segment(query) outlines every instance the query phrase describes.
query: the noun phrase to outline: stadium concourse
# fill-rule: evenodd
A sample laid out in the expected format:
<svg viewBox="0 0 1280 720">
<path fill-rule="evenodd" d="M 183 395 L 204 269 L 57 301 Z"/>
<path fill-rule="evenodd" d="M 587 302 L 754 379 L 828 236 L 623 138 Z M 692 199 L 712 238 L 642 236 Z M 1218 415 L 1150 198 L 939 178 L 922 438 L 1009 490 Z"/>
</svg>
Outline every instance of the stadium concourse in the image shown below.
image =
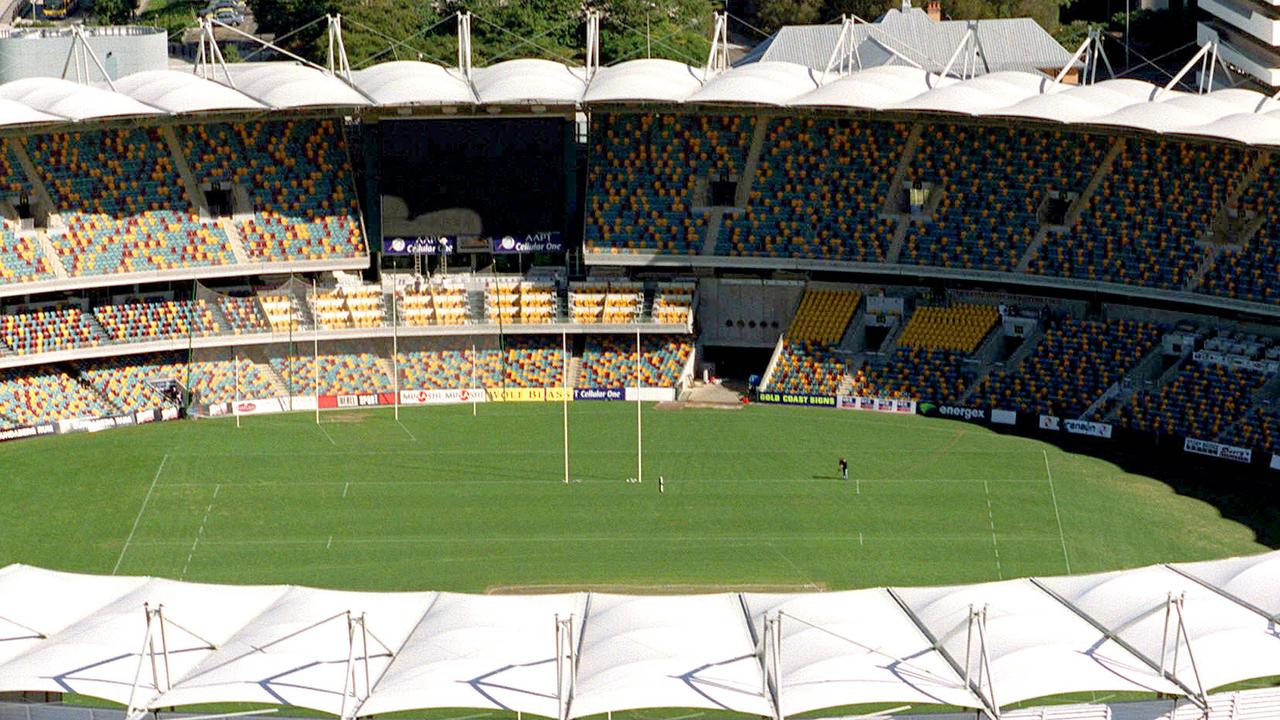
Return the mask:
<svg viewBox="0 0 1280 720">
<path fill-rule="evenodd" d="M 361 593 L 288 586 L 217 586 L 138 577 L 76 575 L 14 564 L 0 570 L 0 691 L 72 692 L 126 705 L 130 718 L 154 709 L 228 702 L 306 708 L 346 718 L 434 708 L 502 710 L 566 719 L 640 708 L 701 708 L 777 718 L 828 708 L 883 702 L 976 708 L 1000 718 L 1001 706 L 1052 695 L 1086 691 L 1154 692 L 1184 699 L 1185 710 L 1206 714 L 1217 704 L 1207 690 L 1280 673 L 1280 641 L 1271 628 L 1280 609 L 1280 553 L 1248 557 L 1158 566 L 1093 575 L 1035 578 L 953 587 L 885 588 L 806 594 L 729 593 L 677 596 L 632 596 L 597 593 L 499 596 L 430 592 Z"/>
</svg>

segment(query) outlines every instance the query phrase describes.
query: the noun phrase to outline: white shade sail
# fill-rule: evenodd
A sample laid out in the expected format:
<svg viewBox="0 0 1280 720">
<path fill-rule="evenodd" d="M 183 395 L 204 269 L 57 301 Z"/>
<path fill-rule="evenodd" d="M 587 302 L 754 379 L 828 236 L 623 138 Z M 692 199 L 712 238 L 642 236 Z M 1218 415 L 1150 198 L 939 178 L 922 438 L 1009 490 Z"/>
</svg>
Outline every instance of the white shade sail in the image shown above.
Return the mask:
<svg viewBox="0 0 1280 720">
<path fill-rule="evenodd" d="M 64 573 L 17 565 L 0 568 L 0 691 L 71 692 L 146 709 L 220 702 L 304 707 L 350 718 L 432 708 L 498 709 L 567 719 L 644 707 L 725 709 L 763 717 L 874 703 L 929 704 L 988 709 L 1068 692 L 1156 692 L 1193 698 L 1222 685 L 1280 674 L 1280 639 L 1274 629 L 1280 594 L 1280 551 L 1262 555 L 1081 576 L 1025 579 L 951 587 L 869 589 L 826 593 L 639 596 L 591 593 L 497 596 L 428 592 L 349 592 L 290 586 L 232 586 Z"/>
</svg>

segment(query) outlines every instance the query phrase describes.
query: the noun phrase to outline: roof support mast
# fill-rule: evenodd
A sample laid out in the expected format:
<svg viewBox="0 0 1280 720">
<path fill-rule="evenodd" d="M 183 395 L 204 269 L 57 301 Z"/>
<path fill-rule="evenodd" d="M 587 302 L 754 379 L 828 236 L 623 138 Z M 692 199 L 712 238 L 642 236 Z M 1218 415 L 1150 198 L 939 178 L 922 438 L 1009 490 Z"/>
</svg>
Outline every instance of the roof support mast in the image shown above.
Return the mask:
<svg viewBox="0 0 1280 720">
<path fill-rule="evenodd" d="M 842 15 L 842 21 L 841 32 L 824 68 L 820 84 L 825 84 L 830 73 L 834 70 L 837 74 L 842 75 L 852 72 L 855 67 L 859 70 L 863 69 L 859 48 L 854 35 L 854 16 L 848 15 Z"/>
<path fill-rule="evenodd" d="M 586 73 L 586 81 L 590 83 L 600 65 L 600 11 L 590 10 L 586 16 L 587 23 L 586 32 L 586 61 L 585 65 Z"/>
<path fill-rule="evenodd" d="M 459 11 L 457 15 L 458 67 L 469 84 L 472 79 L 472 54 L 471 31 L 471 13 Z"/>
<path fill-rule="evenodd" d="M 89 64 L 90 60 L 113 92 L 117 90 L 113 80 L 89 43 L 82 26 L 78 25 L 71 25 L 71 42 L 61 75 L 62 79 L 67 79 L 67 73 L 73 62 L 75 66 L 76 82 L 87 85 L 90 81 Z"/>
<path fill-rule="evenodd" d="M 1101 31 L 1097 28 L 1090 28 L 1088 35 L 1070 59 L 1053 79 L 1054 85 L 1061 84 L 1075 64 L 1083 60 L 1084 66 L 1080 76 L 1080 85 L 1092 84 L 1096 82 L 1097 67 L 1099 59 L 1104 63 L 1110 75 L 1114 78 L 1114 72 L 1103 50 L 1101 42 Z"/>
<path fill-rule="evenodd" d="M 714 16 L 714 25 L 711 46 L 702 79 L 704 83 L 712 76 L 725 71 L 729 68 L 727 30 L 727 12 L 717 12 Z"/>
<path fill-rule="evenodd" d="M 232 88 L 236 87 L 214 34 L 211 20 L 202 17 L 199 22 L 200 33 L 197 57 L 193 70 L 194 73 L 207 80 L 213 80 L 216 72 L 220 69 L 226 84 Z"/>
<path fill-rule="evenodd" d="M 558 715 L 558 720 L 567 720 L 573 693 L 576 686 L 576 652 L 574 618 L 573 614 L 563 618 L 558 614 L 555 614 L 555 634 L 556 692 Z"/>
<path fill-rule="evenodd" d="M 352 84 L 351 70 L 344 44 L 340 14 L 326 17 L 328 26 L 327 70 L 329 74 L 342 77 L 348 84 Z"/>
<path fill-rule="evenodd" d="M 781 702 L 782 683 L 781 652 L 783 611 L 779 610 L 773 617 L 765 616 L 763 636 L 760 640 L 764 683 L 764 694 L 770 700 L 775 712 L 775 720 L 785 720 Z"/>
</svg>

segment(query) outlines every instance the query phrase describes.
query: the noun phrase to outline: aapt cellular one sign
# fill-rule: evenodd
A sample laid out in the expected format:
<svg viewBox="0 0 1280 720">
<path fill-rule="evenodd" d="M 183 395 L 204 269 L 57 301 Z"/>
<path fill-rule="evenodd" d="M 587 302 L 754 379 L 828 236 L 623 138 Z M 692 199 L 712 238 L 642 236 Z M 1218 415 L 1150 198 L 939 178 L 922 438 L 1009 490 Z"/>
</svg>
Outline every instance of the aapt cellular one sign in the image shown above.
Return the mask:
<svg viewBox="0 0 1280 720">
<path fill-rule="evenodd" d="M 491 246 L 493 254 L 520 254 L 535 253 L 564 252 L 565 247 L 562 233 L 554 231 L 547 231 L 520 235 L 508 235 L 491 238 Z"/>
</svg>

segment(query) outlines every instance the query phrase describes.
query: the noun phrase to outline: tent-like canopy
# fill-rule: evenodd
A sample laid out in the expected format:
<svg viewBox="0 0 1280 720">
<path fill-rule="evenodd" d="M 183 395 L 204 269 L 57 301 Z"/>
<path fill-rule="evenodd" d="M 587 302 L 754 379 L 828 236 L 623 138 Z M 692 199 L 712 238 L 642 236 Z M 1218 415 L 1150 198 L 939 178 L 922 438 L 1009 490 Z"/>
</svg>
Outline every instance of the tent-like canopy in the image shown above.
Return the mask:
<svg viewBox="0 0 1280 720">
<path fill-rule="evenodd" d="M 1063 693 L 1137 691 L 1201 699 L 1216 687 L 1280 674 L 1280 636 L 1274 631 L 1280 595 L 1280 552 L 1254 556 L 1078 576 L 1023 579 L 952 587 L 884 588 L 824 593 L 633 596 L 594 593 L 494 596 L 433 592 L 350 592 L 290 586 L 223 586 L 158 579 L 79 575 L 13 564 L 0 570 L 0 691 L 71 692 L 118 702 L 136 710 L 215 703 L 244 703 L 304 707 L 348 718 L 430 708 L 502 709 L 565 719 L 640 708 L 704 708 L 775 717 L 829 708 L 872 703 L 937 704 L 997 711 L 1000 706 Z"/>
</svg>

